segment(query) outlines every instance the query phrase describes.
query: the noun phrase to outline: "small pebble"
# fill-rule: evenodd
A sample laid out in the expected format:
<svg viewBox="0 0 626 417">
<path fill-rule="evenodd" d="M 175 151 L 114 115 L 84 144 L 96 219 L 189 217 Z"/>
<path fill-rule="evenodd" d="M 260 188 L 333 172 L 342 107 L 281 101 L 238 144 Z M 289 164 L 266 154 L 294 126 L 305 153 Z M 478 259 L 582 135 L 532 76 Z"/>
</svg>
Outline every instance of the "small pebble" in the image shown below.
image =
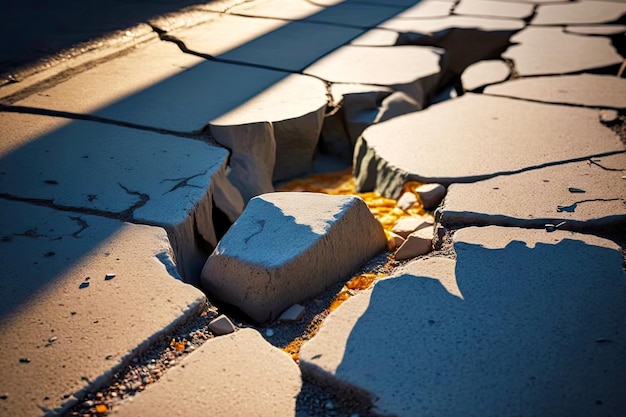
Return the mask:
<svg viewBox="0 0 626 417">
<path fill-rule="evenodd" d="M 574 187 L 569 187 L 568 190 L 571 193 L 585 193 L 586 191 L 582 189 Z"/>
<path fill-rule="evenodd" d="M 55 336 L 51 337 L 48 340 L 48 342 L 52 343 L 53 342 L 57 340 L 58 338 Z"/>
<path fill-rule="evenodd" d="M 28 358 L 20 358 L 19 361 L 21 363 L 29 363 L 32 361 Z"/>
<path fill-rule="evenodd" d="M 105 276 L 105 280 L 110 280 L 116 277 L 116 274 L 112 273 L 107 273 Z"/>
<path fill-rule="evenodd" d="M 330 400 L 325 403 L 325 408 L 329 410 L 332 410 L 334 408 L 334 404 Z"/>
<path fill-rule="evenodd" d="M 93 400 L 88 400 L 83 403 L 83 406 L 89 408 L 93 407 L 95 404 Z"/>
<path fill-rule="evenodd" d="M 272 337 L 274 335 L 274 331 L 272 329 L 268 328 L 269 329 L 266 329 L 265 333 L 267 337 Z"/>
<path fill-rule="evenodd" d="M 9 395 L 8 393 L 3 393 L 1 394 L 0 395 L 0 399 L 4 400 L 8 399 Z"/>
</svg>

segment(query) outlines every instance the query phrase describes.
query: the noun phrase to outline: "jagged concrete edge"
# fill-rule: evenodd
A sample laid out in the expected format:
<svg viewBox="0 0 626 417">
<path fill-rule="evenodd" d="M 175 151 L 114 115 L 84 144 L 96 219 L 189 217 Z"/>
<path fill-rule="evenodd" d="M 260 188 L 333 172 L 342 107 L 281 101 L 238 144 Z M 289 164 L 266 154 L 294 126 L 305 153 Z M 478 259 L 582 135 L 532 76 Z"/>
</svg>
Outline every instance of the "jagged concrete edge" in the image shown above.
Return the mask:
<svg viewBox="0 0 626 417">
<path fill-rule="evenodd" d="M 119 372 L 131 362 L 133 358 L 137 357 L 141 353 L 145 351 L 154 343 L 167 334 L 173 333 L 174 329 L 182 325 L 193 316 L 199 314 L 207 300 L 203 294 L 195 300 L 192 304 L 188 305 L 186 310 L 182 310 L 180 315 L 168 325 L 153 334 L 142 342 L 120 359 L 117 365 L 112 367 L 101 375 L 94 379 L 88 382 L 87 386 L 73 393 L 69 399 L 58 408 L 51 410 L 41 410 L 46 412 L 42 417 L 58 417 L 68 412 L 74 406 L 82 401 L 87 393 L 98 391 L 101 388 L 110 384 L 115 374 Z"/>
</svg>

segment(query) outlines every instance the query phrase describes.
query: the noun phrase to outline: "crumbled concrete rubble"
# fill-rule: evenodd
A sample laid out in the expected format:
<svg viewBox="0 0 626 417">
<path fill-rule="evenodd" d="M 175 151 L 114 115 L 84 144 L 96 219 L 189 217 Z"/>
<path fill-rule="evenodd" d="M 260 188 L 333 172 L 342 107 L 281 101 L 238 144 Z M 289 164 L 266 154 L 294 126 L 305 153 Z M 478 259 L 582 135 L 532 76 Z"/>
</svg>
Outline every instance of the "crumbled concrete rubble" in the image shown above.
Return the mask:
<svg viewBox="0 0 626 417">
<path fill-rule="evenodd" d="M 0 224 L 1 266 L 0 327 L 7 340 L 0 354 L 0 414 L 33 416 L 158 415 L 293 415 L 298 417 L 407 415 L 616 415 L 623 410 L 625 297 L 623 264 L 626 224 L 625 82 L 619 71 L 625 71 L 624 4 L 619 1 L 396 0 L 359 2 L 335 0 L 226 0 L 194 6 L 185 15 L 157 17 L 142 25 L 153 30 L 150 41 L 53 79 L 0 86 Z M 325 169 L 334 157 L 342 167 L 352 162 L 357 186 L 368 197 L 273 192 L 278 182 Z M 213 306 L 199 290 L 180 280 L 200 285 Z"/>
<path fill-rule="evenodd" d="M 251 200 L 241 216 L 229 230 L 208 259 L 202 273 L 202 286 L 208 293 L 221 300 L 237 307 L 257 322 L 265 322 L 275 319 L 287 308 L 293 304 L 315 295 L 339 280 L 345 279 L 362 264 L 385 247 L 386 241 L 382 227 L 373 217 L 362 200 L 357 197 L 332 196 L 310 193 L 273 193 L 262 195 Z"/>
</svg>

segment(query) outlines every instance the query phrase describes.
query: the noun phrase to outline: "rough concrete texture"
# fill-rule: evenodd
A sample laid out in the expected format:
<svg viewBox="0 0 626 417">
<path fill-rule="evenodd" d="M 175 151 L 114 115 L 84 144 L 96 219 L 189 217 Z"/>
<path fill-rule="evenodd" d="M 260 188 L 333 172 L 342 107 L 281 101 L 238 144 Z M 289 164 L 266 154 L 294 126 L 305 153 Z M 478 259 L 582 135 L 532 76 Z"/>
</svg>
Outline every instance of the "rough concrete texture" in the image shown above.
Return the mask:
<svg viewBox="0 0 626 417">
<path fill-rule="evenodd" d="M 537 27 L 529 26 L 513 36 L 511 40 L 514 44 L 503 53 L 503 57 L 513 60 L 518 75 L 525 76 L 556 74 L 565 74 L 607 67 L 621 63 L 623 59 L 614 48 L 609 38 L 577 35 L 564 32 L 561 27 Z M 581 54 L 581 50 L 586 52 Z"/>
<path fill-rule="evenodd" d="M 466 69 L 461 76 L 461 80 L 464 90 L 471 91 L 485 86 L 490 84 L 499 83 L 510 77 L 510 67 L 504 62 L 500 60 L 487 60 L 474 63 Z"/>
<path fill-rule="evenodd" d="M 347 45 L 320 59 L 311 66 L 305 69 L 304 73 L 318 77 L 333 83 L 346 83 L 369 84 L 390 87 L 394 90 L 404 92 L 419 103 L 425 103 L 427 98 L 431 95 L 438 82 L 440 73 L 445 67 L 445 59 L 443 51 L 430 47 L 408 46 L 400 46 L 387 48 Z"/>
<path fill-rule="evenodd" d="M 619 109 L 626 109 L 626 79 L 620 78 L 610 75 L 582 74 L 578 75 L 524 78 L 517 79 L 485 88 L 484 93 L 501 96 L 505 96 L 528 100 L 577 105 L 591 107 L 605 107 Z"/>
<path fill-rule="evenodd" d="M 547 224 L 561 225 L 560 229 L 581 231 L 593 229 L 597 231 L 602 227 L 615 230 L 618 225 L 626 225 L 626 179 L 622 179 L 626 171 L 626 154 L 622 153 L 615 155 L 528 171 L 509 176 L 502 176 L 471 184 L 454 184 L 449 187 L 449 191 L 442 208 L 440 221 L 445 226 L 475 224 L 495 224 L 524 227 L 543 227 Z"/>
<path fill-rule="evenodd" d="M 619 415 L 626 407 L 623 389 L 626 384 L 626 336 L 622 330 L 626 322 L 626 283 L 620 247 L 612 242 L 592 236 L 559 231 L 553 233 L 515 228 L 488 227 L 462 229 L 455 234 L 454 243 L 457 259 L 433 258 L 411 262 L 393 278 L 377 282 L 371 291 L 352 297 L 331 314 L 311 341 L 304 345 L 300 353 L 300 365 L 304 374 L 332 385 L 345 395 L 358 395 L 368 400 L 381 415 L 408 416 L 492 416 L 515 415 L 524 416 Z"/>
<path fill-rule="evenodd" d="M 395 31 L 399 34 L 397 44 L 438 46 L 446 51 L 448 74 L 442 74 L 443 80 L 447 82 L 460 75 L 466 67 L 481 60 L 497 58 L 501 52 L 509 46 L 509 40 L 512 34 L 524 27 L 523 21 L 511 19 L 483 18 L 468 16 L 450 16 L 439 19 L 392 19 L 379 26 L 386 29 Z M 466 45 L 473 45 L 467 49 Z"/>
<path fill-rule="evenodd" d="M 168 417 L 178 415 L 193 417 L 207 416 L 207 412 L 212 416 L 222 417 L 241 416 L 295 416 L 295 403 L 302 384 L 298 367 L 287 354 L 266 342 L 255 329 L 242 329 L 230 335 L 218 337 L 208 341 L 182 361 L 181 365 L 169 371 L 159 383 L 138 394 L 131 400 L 120 404 L 110 415 L 122 417 L 141 416 Z"/>
<path fill-rule="evenodd" d="M 3 337 L 0 359 L 0 389 L 6 396 L 0 403 L 0 415 L 7 416 L 57 415 L 73 405 L 88 391 L 92 391 L 104 384 L 127 362 L 159 337 L 194 314 L 204 305 L 205 297 L 199 290 L 176 279 L 177 274 L 171 258 L 172 251 L 165 231 L 158 227 L 135 225 L 83 214 L 59 211 L 24 203 L 1 200 L 0 205 L 0 292 L 2 296 L 0 307 L 0 331 Z"/>
<path fill-rule="evenodd" d="M 471 15 L 484 17 L 488 16 L 504 18 L 509 18 L 524 19 L 529 17 L 533 14 L 534 5 L 527 3 L 521 3 L 504 2 L 496 0 L 462 0 L 455 6 L 454 10 L 455 14 L 462 15 Z"/>
<path fill-rule="evenodd" d="M 398 198 L 405 180 L 416 180 L 429 183 L 436 182 L 445 185 L 455 182 L 469 182 L 573 159 L 586 158 L 610 152 L 623 151 L 624 147 L 614 132 L 600 124 L 597 110 L 478 95 L 469 93 L 457 99 L 446 101 L 422 111 L 402 116 L 370 127 L 364 131 L 356 146 L 354 172 L 358 188 L 363 191 L 375 190 L 386 196 Z"/>
<path fill-rule="evenodd" d="M 363 263 L 385 247 L 386 241 L 382 227 L 374 218 L 361 198 L 350 196 L 333 196 L 310 193 L 271 193 L 251 199 L 241 216 L 229 230 L 208 259 L 202 272 L 202 285 L 204 289 L 218 299 L 236 306 L 257 322 L 265 322 L 276 318 L 291 305 L 320 292 L 332 284 L 346 277 Z"/>
<path fill-rule="evenodd" d="M 139 223 L 163 226 L 168 232 L 181 274 L 186 281 L 197 282 L 206 254 L 202 249 L 203 245 L 215 246 L 217 242 L 212 217 L 212 178 L 223 174 L 227 156 L 226 150 L 209 145 L 201 141 L 100 123 L 15 113 L 0 113 L 0 154 L 2 158 L 2 174 L 0 178 L 0 194 L 19 199 L 35 200 L 41 204 L 87 212 Z"/>
<path fill-rule="evenodd" d="M 607 23 L 616 21 L 626 13 L 626 4 L 622 2 L 593 0 L 593 1 L 580 0 L 567 4 L 550 4 L 540 5 L 537 9 L 535 17 L 531 20 L 533 25 L 550 25 L 579 24 Z"/>
<path fill-rule="evenodd" d="M 117 59 L 99 65 L 16 103 L 20 105 L 83 114 L 90 114 L 109 119 L 181 132 L 198 132 L 208 125 L 223 127 L 212 132 L 216 141 L 231 150 L 239 161 L 246 160 L 246 164 L 233 167 L 228 177 L 237 187 L 247 181 L 249 172 L 257 168 L 250 164 L 248 136 L 244 136 L 243 143 L 231 140 L 230 129 L 238 131 L 248 123 L 253 130 L 261 123 L 271 122 L 273 147 L 264 149 L 261 153 L 278 153 L 264 177 L 258 177 L 259 184 L 250 184 L 248 189 L 242 189 L 242 194 L 257 193 L 245 196 L 246 202 L 251 196 L 272 190 L 264 187 L 264 183 L 291 177 L 310 169 L 327 102 L 325 85 L 322 81 L 301 75 L 208 61 L 193 55 L 183 53 L 174 43 L 158 42 L 137 50 Z M 267 144 L 267 140 L 260 139 L 256 147 Z M 171 108 L 181 108 L 185 111 L 172 112 Z M 269 161 L 262 160 L 260 166 Z"/>
</svg>

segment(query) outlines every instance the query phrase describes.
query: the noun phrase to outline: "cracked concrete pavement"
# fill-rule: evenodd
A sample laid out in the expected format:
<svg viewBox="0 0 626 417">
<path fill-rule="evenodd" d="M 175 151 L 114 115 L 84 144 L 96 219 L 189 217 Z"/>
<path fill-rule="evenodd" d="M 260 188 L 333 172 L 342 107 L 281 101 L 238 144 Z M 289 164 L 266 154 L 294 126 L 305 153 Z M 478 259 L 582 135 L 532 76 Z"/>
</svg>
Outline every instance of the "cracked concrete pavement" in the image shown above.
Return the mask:
<svg viewBox="0 0 626 417">
<path fill-rule="evenodd" d="M 626 3 L 616 0 L 379 0 L 131 1 L 124 15 L 116 5 L 91 33 L 83 33 L 87 17 L 67 39 L 51 36 L 45 46 L 31 34 L 4 50 L 0 104 L 0 327 L 5 341 L 0 348 L 0 414 L 10 416 L 138 415 L 292 415 L 302 417 L 372 415 L 623 415 L 626 384 L 624 253 L 626 242 L 626 60 Z M 279 183 L 333 166 L 351 166 L 358 190 L 398 199 L 409 181 L 446 186 L 445 198 L 434 210 L 434 251 L 409 262 L 395 262 L 392 250 L 375 256 L 384 243 L 383 233 L 358 198 L 321 199 L 273 194 Z M 352 298 L 329 309 L 331 293 L 367 260 L 378 262 L 380 274 L 369 288 L 348 291 Z M 235 322 L 236 332 L 226 335 L 196 328 L 194 343 L 175 336 L 193 323 L 209 321 L 223 313 Z M 296 325 L 272 320 L 293 302 L 317 307 Z M 118 380 L 128 366 L 146 366 L 138 385 Z M 306 334 L 299 357 L 281 352 L 290 338 Z M 257 264 L 250 268 L 219 257 L 225 249 Z M 28 15 L 16 2 L 2 16 L 16 21 Z M 258 313 L 251 294 L 260 294 L 269 308 Z M 155 350 L 162 360 L 143 364 L 144 355 Z M 270 212 L 257 202 L 280 201 Z M 363 208 L 347 212 L 346 199 Z M 40 30 L 55 27 L 50 17 Z M 245 250 L 253 235 L 254 251 Z"/>
</svg>

